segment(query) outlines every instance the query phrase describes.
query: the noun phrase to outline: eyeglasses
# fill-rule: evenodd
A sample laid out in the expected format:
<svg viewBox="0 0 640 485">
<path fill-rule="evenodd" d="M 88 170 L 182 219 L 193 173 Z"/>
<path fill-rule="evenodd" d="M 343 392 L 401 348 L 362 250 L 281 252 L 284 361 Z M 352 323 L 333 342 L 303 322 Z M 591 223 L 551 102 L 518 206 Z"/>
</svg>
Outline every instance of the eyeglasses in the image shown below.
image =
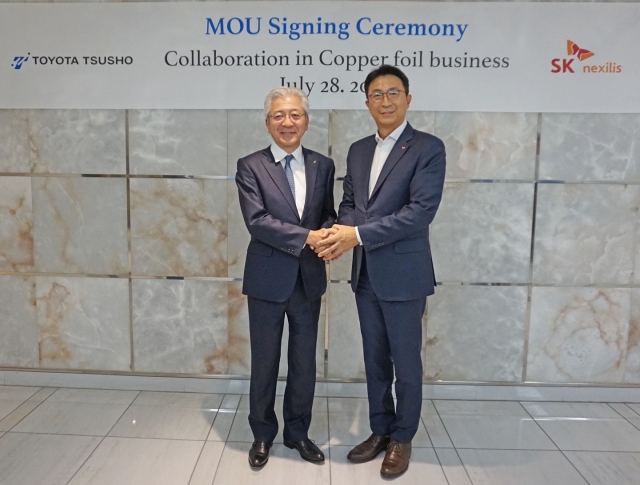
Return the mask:
<svg viewBox="0 0 640 485">
<path fill-rule="evenodd" d="M 391 89 L 386 92 L 380 92 L 376 91 L 368 95 L 370 101 L 375 104 L 379 104 L 383 99 L 385 95 L 389 101 L 394 101 L 398 99 L 401 92 L 406 92 L 403 90 L 395 89 Z"/>
<path fill-rule="evenodd" d="M 267 118 L 272 120 L 277 123 L 283 122 L 287 117 L 293 122 L 297 122 L 307 116 L 306 114 L 290 113 L 278 113 L 274 115 L 268 115 Z"/>
</svg>

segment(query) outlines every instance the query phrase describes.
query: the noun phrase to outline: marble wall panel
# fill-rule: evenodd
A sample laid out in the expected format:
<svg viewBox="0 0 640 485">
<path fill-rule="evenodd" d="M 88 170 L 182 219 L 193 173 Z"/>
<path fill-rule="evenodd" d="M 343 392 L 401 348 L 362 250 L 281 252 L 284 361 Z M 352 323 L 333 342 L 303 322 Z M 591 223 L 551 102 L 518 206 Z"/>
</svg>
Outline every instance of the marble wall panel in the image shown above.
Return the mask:
<svg viewBox="0 0 640 485">
<path fill-rule="evenodd" d="M 229 282 L 229 367 L 228 374 L 233 375 L 249 376 L 251 372 L 251 356 L 249 322 L 246 296 L 242 295 L 242 282 Z M 316 349 L 316 375 L 320 378 L 324 377 L 325 324 L 326 320 L 326 299 L 323 297 L 318 327 L 318 337 Z M 281 356 L 279 370 L 279 377 L 286 377 L 288 369 L 287 354 L 289 330 L 286 315 L 284 325 L 281 347 Z"/>
<path fill-rule="evenodd" d="M 272 140 L 265 125 L 265 119 L 263 110 L 229 110 L 228 115 L 228 175 L 236 175 L 238 159 L 270 145 Z M 302 139 L 302 146 L 314 150 L 324 155 L 328 154 L 329 110 L 314 110 L 311 104 L 309 129 Z"/>
<path fill-rule="evenodd" d="M 503 381 L 514 382 L 521 381 L 524 361 L 524 346 L 528 291 L 526 287 L 438 286 L 434 296 L 428 298 L 426 353 L 424 363 L 426 380 L 475 381 Z"/>
<path fill-rule="evenodd" d="M 362 138 L 375 134 L 377 129 L 374 121 L 369 112 L 364 105 L 365 100 L 363 95 L 363 110 L 332 110 L 331 144 L 332 156 L 336 165 L 336 177 L 344 177 L 346 174 L 346 160 L 349 148 L 354 142 Z M 407 121 L 416 129 L 432 133 L 434 132 L 435 113 L 431 112 L 413 111 L 407 112 Z"/>
<path fill-rule="evenodd" d="M 35 278 L 18 276 L 0 276 L 0 366 L 13 367 L 37 367 L 39 359 L 38 352 L 38 330 L 37 326 Z"/>
<path fill-rule="evenodd" d="M 228 207 L 227 211 L 228 237 L 228 251 L 227 255 L 228 267 L 228 276 L 235 278 L 242 278 L 246 259 L 246 253 L 251 237 L 248 230 L 245 225 L 241 211 L 240 206 L 237 186 L 234 180 L 227 181 L 227 201 Z"/>
<path fill-rule="evenodd" d="M 27 177 L 0 177 L 0 271 L 31 271 L 34 267 L 34 248 L 31 179 Z"/>
<path fill-rule="evenodd" d="M 37 270 L 41 272 L 98 274 L 125 274 L 128 270 L 127 217 L 126 181 L 122 179 L 102 178 L 68 178 L 47 177 L 33 179 L 35 258 Z"/>
<path fill-rule="evenodd" d="M 129 115 L 129 148 L 130 170 L 131 174 L 207 175 L 227 175 L 227 110 L 130 110 Z"/>
<path fill-rule="evenodd" d="M 250 338 L 247 302 L 247 297 L 242 294 L 242 282 L 228 282 L 228 289 L 228 373 L 231 375 L 238 375 L 245 376 L 250 375 L 251 365 Z"/>
<path fill-rule="evenodd" d="M 618 383 L 623 380 L 629 333 L 631 289 L 625 288 L 581 288 L 567 287 L 563 288 L 533 287 L 532 297 L 526 380 L 538 382 L 595 382 Z"/>
<path fill-rule="evenodd" d="M 444 141 L 447 153 L 447 178 L 460 179 L 508 179 L 533 180 L 535 176 L 535 162 L 538 115 L 533 113 L 513 113 L 437 112 L 436 118 L 435 134 Z"/>
<path fill-rule="evenodd" d="M 193 373 L 200 374 L 227 374 L 230 348 L 227 328 L 228 312 L 232 302 L 228 302 L 227 282 L 219 281 L 185 280 L 151 280 L 133 279 L 133 302 L 134 370 L 144 372 Z"/>
<path fill-rule="evenodd" d="M 361 334 L 354 293 L 348 283 L 329 283 L 328 298 L 329 324 L 328 334 L 329 340 L 327 377 L 334 379 L 351 379 L 355 378 L 364 379 L 365 373 Z"/>
<path fill-rule="evenodd" d="M 4 109 L 0 111 L 0 146 L 0 172 L 23 173 L 27 173 L 31 171 L 29 140 L 28 128 L 29 126 L 28 110 L 6 110 Z"/>
<path fill-rule="evenodd" d="M 443 199 L 430 231 L 434 263 L 437 281 L 485 282 L 499 282 L 522 283 L 528 282 L 529 274 L 534 185 L 524 183 L 445 183 Z"/>
<path fill-rule="evenodd" d="M 31 163 L 34 172 L 45 173 L 125 174 L 126 170 L 125 110 L 77 110 L 67 109 L 65 110 L 33 110 L 29 112 L 29 136 Z"/>
<path fill-rule="evenodd" d="M 347 281 L 351 279 L 351 269 L 353 257 L 353 252 L 351 249 L 340 258 L 329 263 L 328 271 L 330 280 L 337 281 Z M 339 205 L 342 200 L 343 194 L 343 181 L 336 181 L 334 185 L 334 196 L 336 211 L 338 211 Z"/>
<path fill-rule="evenodd" d="M 134 275 L 204 276 L 217 277 L 227 276 L 227 197 L 226 190 L 227 180 L 144 179 L 131 179 L 131 234 L 132 266 Z"/>
<path fill-rule="evenodd" d="M 625 369 L 623 381 L 626 383 L 640 384 L 640 289 L 634 287 L 631 292 L 629 331 L 627 346 Z"/>
<path fill-rule="evenodd" d="M 587 114 L 579 113 L 569 114 L 549 113 L 543 115 L 541 138 L 539 176 L 541 180 L 590 181 L 640 181 L 640 114 Z"/>
<path fill-rule="evenodd" d="M 129 299 L 128 279 L 99 278 L 36 277 L 36 294 L 38 321 L 40 367 L 60 369 L 80 369 L 126 371 L 131 370 Z"/>
<path fill-rule="evenodd" d="M 580 285 L 589 284 L 631 284 L 634 280 L 634 265 L 638 264 L 636 254 L 636 243 L 638 227 L 638 214 L 640 203 L 640 186 L 618 185 L 539 184 L 538 189 L 535 236 L 533 278 L 535 283 L 551 284 L 556 283 Z"/>
</svg>

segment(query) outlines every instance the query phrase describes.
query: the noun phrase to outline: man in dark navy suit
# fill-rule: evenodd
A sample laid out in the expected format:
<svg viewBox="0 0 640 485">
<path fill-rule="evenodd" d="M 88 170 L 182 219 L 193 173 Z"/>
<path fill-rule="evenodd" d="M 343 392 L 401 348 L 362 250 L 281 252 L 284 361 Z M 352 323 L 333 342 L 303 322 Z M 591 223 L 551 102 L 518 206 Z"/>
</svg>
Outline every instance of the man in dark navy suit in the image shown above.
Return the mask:
<svg viewBox="0 0 640 485">
<path fill-rule="evenodd" d="M 370 73 L 365 80 L 366 104 L 377 125 L 377 133 L 352 144 L 347 157 L 347 171 L 344 183 L 344 196 L 339 208 L 338 222 L 317 250 L 324 259 L 334 259 L 354 247 L 351 285 L 355 293 L 362 335 L 369 404 L 370 424 L 373 434 L 349 453 L 348 459 L 357 463 L 369 461 L 387 449 L 380 473 L 386 477 L 398 476 L 406 471 L 411 453 L 411 441 L 418 429 L 422 400 L 421 322 L 427 296 L 434 293 L 435 279 L 429 243 L 429 228 L 440 203 L 445 175 L 445 148 L 440 139 L 412 128 L 404 119 L 411 100 L 408 79 L 402 71 L 392 66 L 384 65 Z M 397 406 L 391 396 L 394 373 Z"/>
<path fill-rule="evenodd" d="M 278 432 L 278 423 L 274 409 L 276 386 L 285 313 L 289 322 L 288 373 L 284 401 L 284 444 L 290 448 L 296 448 L 304 459 L 315 462 L 324 461 L 324 454 L 308 437 L 315 386 L 316 368 L 316 347 L 321 299 L 326 290 L 325 262 L 314 253 L 313 249 L 336 220 L 333 195 L 334 164 L 331 159 L 301 146 L 300 142 L 309 125 L 309 105 L 307 96 L 300 89 L 283 87 L 272 90 L 266 98 L 264 108 L 267 129 L 273 140 L 271 146 L 238 160 L 236 179 L 243 218 L 251 236 L 245 265 L 243 291 L 248 297 L 251 351 L 250 409 L 249 420 L 255 440 L 249 453 L 249 464 L 259 468 L 267 462 L 271 445 Z"/>
</svg>

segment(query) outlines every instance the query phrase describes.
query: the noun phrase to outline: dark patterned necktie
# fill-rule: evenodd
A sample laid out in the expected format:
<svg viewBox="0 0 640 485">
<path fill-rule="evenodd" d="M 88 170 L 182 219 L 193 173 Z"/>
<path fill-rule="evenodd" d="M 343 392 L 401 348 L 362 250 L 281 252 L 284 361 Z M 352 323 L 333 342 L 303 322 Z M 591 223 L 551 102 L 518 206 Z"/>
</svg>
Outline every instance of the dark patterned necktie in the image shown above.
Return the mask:
<svg viewBox="0 0 640 485">
<path fill-rule="evenodd" d="M 290 165 L 291 160 L 294 158 L 293 155 L 289 154 L 284 158 L 285 162 L 284 169 L 285 175 L 294 198 L 295 200 L 295 189 L 294 178 L 291 166 Z"/>
</svg>

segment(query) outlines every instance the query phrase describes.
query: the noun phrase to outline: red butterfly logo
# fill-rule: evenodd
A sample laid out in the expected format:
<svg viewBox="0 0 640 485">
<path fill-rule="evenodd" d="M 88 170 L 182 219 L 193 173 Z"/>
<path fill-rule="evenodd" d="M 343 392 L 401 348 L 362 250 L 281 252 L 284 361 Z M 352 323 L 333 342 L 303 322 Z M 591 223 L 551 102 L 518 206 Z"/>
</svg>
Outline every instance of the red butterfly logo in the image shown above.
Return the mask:
<svg viewBox="0 0 640 485">
<path fill-rule="evenodd" d="M 568 55 L 575 55 L 581 62 L 595 55 L 594 53 L 586 49 L 580 48 L 577 44 L 570 40 L 567 40 L 567 49 Z"/>
</svg>

